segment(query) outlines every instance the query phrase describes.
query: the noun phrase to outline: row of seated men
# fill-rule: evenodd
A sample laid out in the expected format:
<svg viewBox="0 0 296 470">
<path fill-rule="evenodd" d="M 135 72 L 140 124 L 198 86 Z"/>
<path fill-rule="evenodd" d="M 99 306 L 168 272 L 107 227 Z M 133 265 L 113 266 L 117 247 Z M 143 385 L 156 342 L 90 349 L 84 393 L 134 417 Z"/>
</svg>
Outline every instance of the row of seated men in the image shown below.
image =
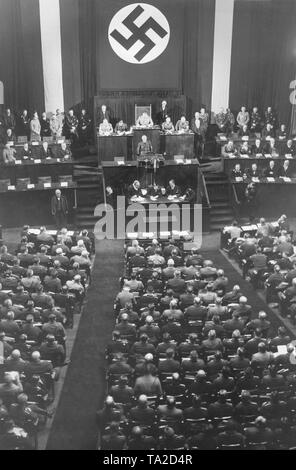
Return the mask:
<svg viewBox="0 0 296 470">
<path fill-rule="evenodd" d="M 263 165 L 259 167 L 256 162 L 252 163 L 249 168 L 242 169 L 240 163 L 236 163 L 230 173 L 231 179 L 243 179 L 243 180 L 255 178 L 257 179 L 266 178 L 291 178 L 295 176 L 296 170 L 295 166 L 290 164 L 290 160 L 284 160 L 280 163 L 274 160 L 270 160 Z"/>
<path fill-rule="evenodd" d="M 47 160 L 58 159 L 62 161 L 66 161 L 71 159 L 72 154 L 71 150 L 69 146 L 65 141 L 58 145 L 54 144 L 49 144 L 45 140 L 41 145 L 33 146 L 26 142 L 21 146 L 16 147 L 10 143 L 6 143 L 2 151 L 2 157 L 0 163 L 4 165 L 15 164 L 16 160 L 21 160 L 23 163 L 28 162 L 32 162 L 36 160 L 49 161 Z"/>
<path fill-rule="evenodd" d="M 19 245 L 10 253 L 4 244 L 0 251 L 0 356 L 1 360 L 0 371 L 0 450 L 37 448 L 38 442 L 38 432 L 44 424 L 47 417 L 51 417 L 53 412 L 50 407 L 54 399 L 54 386 L 59 377 L 60 368 L 66 363 L 66 328 L 72 327 L 74 313 L 79 313 L 89 280 L 91 241 L 86 230 L 71 236 L 65 228 L 60 231 L 55 240 L 43 227 L 37 237 L 30 234 L 28 226 L 23 228 Z"/>
<path fill-rule="evenodd" d="M 191 121 L 191 126 L 183 113 L 174 127 L 174 125 L 171 120 L 171 116 L 172 112 L 168 105 L 167 101 L 163 100 L 153 119 L 147 112 L 143 112 L 137 119 L 135 123 L 136 127 L 152 127 L 155 125 L 159 126 L 164 132 L 169 132 L 180 131 L 187 132 L 191 129 L 195 133 L 205 134 L 209 123 L 209 113 L 207 113 L 205 107 L 201 106 L 200 111 L 195 112 L 194 117 Z M 97 111 L 97 129 L 101 134 L 113 132 L 111 121 L 115 121 L 112 117 L 114 113 L 108 108 L 106 104 L 103 104 Z M 128 131 L 128 125 L 121 119 L 114 125 L 114 132 L 118 134 L 123 133 Z"/>
<path fill-rule="evenodd" d="M 234 144 L 233 140 L 229 140 L 222 148 L 222 155 L 229 158 L 240 157 L 245 158 L 250 156 L 261 157 L 269 157 L 276 158 L 281 155 L 295 158 L 296 152 L 295 145 L 294 141 L 290 139 L 282 143 L 276 142 L 274 138 L 272 138 L 266 141 L 261 141 L 260 139 L 256 139 L 254 143 L 250 145 L 247 140 L 238 145 Z"/>
<path fill-rule="evenodd" d="M 225 112 L 223 106 L 215 116 L 215 121 L 220 132 L 229 135 L 235 131 L 244 129 L 252 134 L 260 134 L 266 132 L 266 129 L 275 133 L 278 128 L 280 128 L 280 136 L 282 132 L 286 133 L 286 127 L 283 123 L 279 126 L 277 114 L 271 106 L 268 106 L 264 113 L 260 113 L 258 107 L 254 106 L 250 112 L 249 112 L 245 106 L 242 106 L 236 117 L 228 107 Z"/>
<path fill-rule="evenodd" d="M 116 321 L 112 340 L 106 348 L 107 370 L 107 396 L 102 409 L 96 413 L 101 433 L 101 449 L 111 450 L 120 449 L 136 450 L 159 449 L 276 448 L 289 448 L 295 445 L 295 426 L 293 414 L 295 407 L 295 367 L 290 361 L 291 353 L 295 358 L 295 350 L 285 328 L 274 329 L 265 312 L 257 312 L 248 302 L 239 285 L 231 286 L 222 269 L 194 249 L 187 253 L 173 240 L 163 244 L 156 240 L 144 247 L 135 240 L 126 249 L 126 274 L 121 280 L 121 289 L 115 300 Z M 281 354 L 277 353 L 279 346 L 283 346 Z"/>
<path fill-rule="evenodd" d="M 233 226 L 232 234 L 229 240 L 230 254 L 237 256 L 242 266 L 244 275 L 250 277 L 254 287 L 262 287 L 266 289 L 266 299 L 268 303 L 275 303 L 279 305 L 279 312 L 283 317 L 287 317 L 294 325 L 296 321 L 296 253 L 295 242 L 287 219 L 284 214 L 280 219 L 280 228 L 275 231 L 274 227 L 262 217 L 258 226 L 258 230 L 253 234 L 245 233 L 243 237 L 237 232 L 236 235 L 234 230 L 238 228 L 236 222 Z"/>
<path fill-rule="evenodd" d="M 74 114 L 74 110 L 70 109 L 67 113 L 63 113 L 58 108 L 56 112 L 48 113 L 43 112 L 40 119 L 36 110 L 30 117 L 26 109 L 19 115 L 15 115 L 10 108 L 6 108 L 4 115 L 0 119 L 0 143 L 6 144 L 9 141 L 15 141 L 17 136 L 24 136 L 31 141 L 39 141 L 46 137 L 60 138 L 63 134 L 73 142 L 79 141 L 83 144 L 89 143 L 91 138 L 92 129 L 91 128 L 91 120 L 85 109 L 82 109 L 78 117 Z"/>
</svg>

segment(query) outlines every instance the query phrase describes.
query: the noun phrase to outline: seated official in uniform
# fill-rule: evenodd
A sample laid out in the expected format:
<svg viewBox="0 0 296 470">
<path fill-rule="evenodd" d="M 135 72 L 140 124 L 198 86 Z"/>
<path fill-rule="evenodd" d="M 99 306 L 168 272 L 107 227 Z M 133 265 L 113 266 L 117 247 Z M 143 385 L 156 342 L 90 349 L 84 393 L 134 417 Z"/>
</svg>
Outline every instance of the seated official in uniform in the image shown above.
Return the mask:
<svg viewBox="0 0 296 470">
<path fill-rule="evenodd" d="M 264 140 L 270 140 L 268 139 L 273 138 L 275 137 L 275 133 L 273 128 L 271 124 L 269 123 L 263 128 L 262 133 L 262 138 L 266 139 Z"/>
<path fill-rule="evenodd" d="M 231 140 L 229 140 L 227 144 L 226 143 L 222 149 L 222 155 L 224 156 L 233 157 L 237 155 L 237 150 L 234 145 L 234 142 Z"/>
<path fill-rule="evenodd" d="M 261 131 L 261 117 L 258 111 L 258 107 L 253 107 L 252 112 L 250 118 L 250 131 L 253 133 L 260 133 Z"/>
<path fill-rule="evenodd" d="M 21 152 L 21 156 L 22 160 L 33 160 L 32 152 L 30 148 L 29 149 L 29 145 L 26 141 L 26 143 L 24 143 L 23 148 Z"/>
<path fill-rule="evenodd" d="M 261 175 L 260 171 L 259 171 L 256 163 L 254 163 L 250 166 L 252 167 L 246 171 L 246 173 L 249 179 L 254 178 L 259 178 L 260 180 Z"/>
<path fill-rule="evenodd" d="M 40 158 L 41 160 L 50 159 L 52 158 L 52 153 L 50 147 L 48 146 L 48 142 L 44 141 L 46 142 L 43 142 L 41 147 L 40 150 Z"/>
<path fill-rule="evenodd" d="M 112 123 L 109 123 L 107 119 L 104 119 L 102 123 L 99 126 L 99 134 L 103 136 L 110 135 L 113 133 L 113 128 L 111 124 Z"/>
<path fill-rule="evenodd" d="M 290 166 L 290 162 L 289 160 L 285 160 L 282 166 L 279 167 L 278 172 L 278 176 L 280 177 L 284 177 L 291 178 L 293 174 L 291 169 Z"/>
<path fill-rule="evenodd" d="M 127 132 L 127 124 L 123 122 L 122 118 L 117 124 L 116 122 L 115 129 L 115 133 L 120 134 L 125 133 L 123 132 Z"/>
<path fill-rule="evenodd" d="M 274 160 L 270 160 L 268 164 L 268 167 L 264 169 L 263 173 L 264 177 L 269 178 L 269 177 L 276 178 L 278 175 L 278 171 L 276 167 L 275 162 Z"/>
<path fill-rule="evenodd" d="M 142 195 L 141 192 L 141 186 L 139 181 L 137 180 L 135 180 L 128 188 L 128 196 L 131 200 L 132 197 L 138 197 Z"/>
<path fill-rule="evenodd" d="M 16 151 L 16 150 L 12 148 L 11 147 L 9 143 L 7 143 L 4 148 L 3 150 L 2 157 L 2 163 L 6 165 L 10 164 L 15 162 L 16 158 L 15 159 Z"/>
<path fill-rule="evenodd" d="M 181 191 L 179 187 L 175 184 L 175 180 L 174 179 L 170 179 L 172 180 L 169 180 L 168 186 L 166 190 L 167 197 L 168 196 L 175 196 L 177 197 L 181 195 Z"/>
<path fill-rule="evenodd" d="M 251 155 L 251 150 L 249 145 L 247 141 L 246 142 L 242 142 L 244 143 L 240 146 L 239 153 L 241 157 L 249 157 L 250 153 Z"/>
<path fill-rule="evenodd" d="M 72 152 L 71 154 L 71 150 L 68 147 L 65 141 L 61 143 L 60 146 L 57 151 L 57 158 L 63 159 L 67 159 L 71 158 Z"/>
<path fill-rule="evenodd" d="M 165 120 L 162 124 L 162 130 L 167 133 L 171 133 L 174 132 L 175 129 L 170 117 L 168 115 Z"/>
<path fill-rule="evenodd" d="M 264 153 L 268 155 L 271 155 L 272 158 L 278 158 L 279 156 L 279 151 L 275 144 L 275 140 L 274 138 L 270 138 L 268 143 L 267 141 L 264 148 Z"/>
<path fill-rule="evenodd" d="M 254 144 L 252 145 L 251 149 L 251 153 L 254 155 L 259 156 L 263 156 L 264 152 L 264 146 L 260 139 L 256 139 Z"/>
<path fill-rule="evenodd" d="M 295 157 L 295 153 L 296 154 L 292 139 L 289 139 L 283 146 L 281 149 L 281 153 L 286 156 L 288 156 Z"/>
<path fill-rule="evenodd" d="M 137 149 L 137 154 L 138 156 L 145 155 L 145 154 L 153 152 L 153 150 L 152 145 L 150 140 L 148 140 L 146 135 L 143 135 L 141 140 L 138 144 Z"/>
<path fill-rule="evenodd" d="M 231 172 L 231 178 L 233 179 L 237 178 L 241 178 L 243 177 L 243 173 L 241 169 L 240 163 L 236 163 L 234 168 Z"/>
<path fill-rule="evenodd" d="M 239 128 L 238 135 L 243 139 L 247 137 L 249 137 L 250 134 L 247 124 L 243 125 L 240 129 Z"/>
<path fill-rule="evenodd" d="M 150 116 L 149 116 L 147 112 L 145 112 L 141 115 L 139 116 L 136 122 L 136 126 L 141 127 L 152 127 L 153 125 L 153 121 Z"/>
<path fill-rule="evenodd" d="M 181 120 L 178 120 L 176 124 L 175 129 L 178 132 L 183 132 L 181 133 L 188 132 L 189 130 L 189 123 L 184 115 L 182 115 L 180 119 Z"/>
<path fill-rule="evenodd" d="M 281 124 L 280 127 L 281 128 L 276 131 L 276 136 L 279 140 L 283 140 L 287 139 L 288 135 L 288 133 L 285 124 Z"/>
<path fill-rule="evenodd" d="M 244 125 L 248 125 L 250 118 L 248 111 L 247 111 L 245 106 L 242 106 L 240 111 L 237 116 L 237 123 L 240 128 L 243 128 Z"/>
</svg>

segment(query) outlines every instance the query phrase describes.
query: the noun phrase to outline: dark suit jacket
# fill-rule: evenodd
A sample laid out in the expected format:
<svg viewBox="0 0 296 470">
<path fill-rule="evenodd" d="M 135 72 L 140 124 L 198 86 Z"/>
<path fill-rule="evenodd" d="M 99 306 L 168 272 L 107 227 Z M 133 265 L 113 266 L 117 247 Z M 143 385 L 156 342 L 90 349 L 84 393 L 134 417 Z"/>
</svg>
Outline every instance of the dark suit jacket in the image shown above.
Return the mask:
<svg viewBox="0 0 296 470">
<path fill-rule="evenodd" d="M 42 160 L 48 158 L 52 158 L 52 152 L 50 147 L 48 147 L 47 152 L 45 150 L 42 145 L 41 149 L 40 147 L 40 151 L 39 158 Z"/>
<path fill-rule="evenodd" d="M 170 116 L 169 111 L 167 107 L 167 105 L 163 111 L 162 107 L 157 114 L 156 117 L 156 123 L 160 125 L 164 122 L 167 116 Z"/>
<path fill-rule="evenodd" d="M 173 190 L 169 185 L 166 190 L 166 194 L 169 196 L 176 195 L 178 196 L 181 195 L 181 191 L 179 187 L 176 184 Z"/>
<path fill-rule="evenodd" d="M 51 209 L 52 215 L 55 215 L 57 211 L 58 201 L 57 197 L 58 196 L 54 195 L 51 200 Z M 64 215 L 68 213 L 68 204 L 67 200 L 65 196 L 61 195 L 61 209 L 64 214 Z"/>
<path fill-rule="evenodd" d="M 110 121 L 110 111 L 109 113 L 108 108 L 105 113 L 104 115 L 101 109 L 102 108 L 99 108 L 97 114 L 97 124 L 98 124 L 102 123 L 104 119 L 107 119 L 109 123 Z"/>
<path fill-rule="evenodd" d="M 261 176 L 261 174 L 259 170 L 257 169 L 254 173 L 252 169 L 248 169 L 247 172 L 248 179 L 249 178 L 256 177 L 260 178 Z"/>
<path fill-rule="evenodd" d="M 130 198 L 134 196 L 140 196 L 141 194 L 141 189 L 140 187 L 137 191 L 137 189 L 135 189 L 133 185 L 130 185 L 128 188 L 128 197 Z"/>
<path fill-rule="evenodd" d="M 284 168 L 284 166 L 281 166 L 278 170 L 278 176 L 289 177 L 290 179 L 292 175 L 292 171 L 290 165 L 286 171 Z"/>
</svg>

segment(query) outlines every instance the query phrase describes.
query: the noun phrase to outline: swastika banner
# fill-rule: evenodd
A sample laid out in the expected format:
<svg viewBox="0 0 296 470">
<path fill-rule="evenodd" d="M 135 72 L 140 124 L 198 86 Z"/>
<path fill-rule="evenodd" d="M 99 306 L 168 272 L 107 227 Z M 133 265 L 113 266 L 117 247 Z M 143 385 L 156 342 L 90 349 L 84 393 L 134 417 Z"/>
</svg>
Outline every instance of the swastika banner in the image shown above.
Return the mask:
<svg viewBox="0 0 296 470">
<path fill-rule="evenodd" d="M 147 0 L 147 2 L 137 2 L 122 0 L 97 0 L 97 49 L 98 53 L 97 68 L 97 74 L 100 89 L 118 90 L 163 88 L 170 89 L 181 89 L 182 63 L 184 2 L 180 0 Z"/>
</svg>

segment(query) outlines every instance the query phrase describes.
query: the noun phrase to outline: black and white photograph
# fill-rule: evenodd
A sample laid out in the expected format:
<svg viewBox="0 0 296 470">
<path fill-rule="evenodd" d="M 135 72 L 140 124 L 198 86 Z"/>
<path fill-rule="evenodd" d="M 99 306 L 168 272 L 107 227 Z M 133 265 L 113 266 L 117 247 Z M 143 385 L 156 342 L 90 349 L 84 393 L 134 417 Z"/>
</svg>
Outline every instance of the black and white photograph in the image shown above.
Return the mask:
<svg viewBox="0 0 296 470">
<path fill-rule="evenodd" d="M 201 451 L 239 450 L 243 451 L 296 450 L 296 0 L 48 0 L 0 0 L 0 451 L 95 451 L 93 465 L 135 467 L 142 465 L 200 465 Z"/>
</svg>

